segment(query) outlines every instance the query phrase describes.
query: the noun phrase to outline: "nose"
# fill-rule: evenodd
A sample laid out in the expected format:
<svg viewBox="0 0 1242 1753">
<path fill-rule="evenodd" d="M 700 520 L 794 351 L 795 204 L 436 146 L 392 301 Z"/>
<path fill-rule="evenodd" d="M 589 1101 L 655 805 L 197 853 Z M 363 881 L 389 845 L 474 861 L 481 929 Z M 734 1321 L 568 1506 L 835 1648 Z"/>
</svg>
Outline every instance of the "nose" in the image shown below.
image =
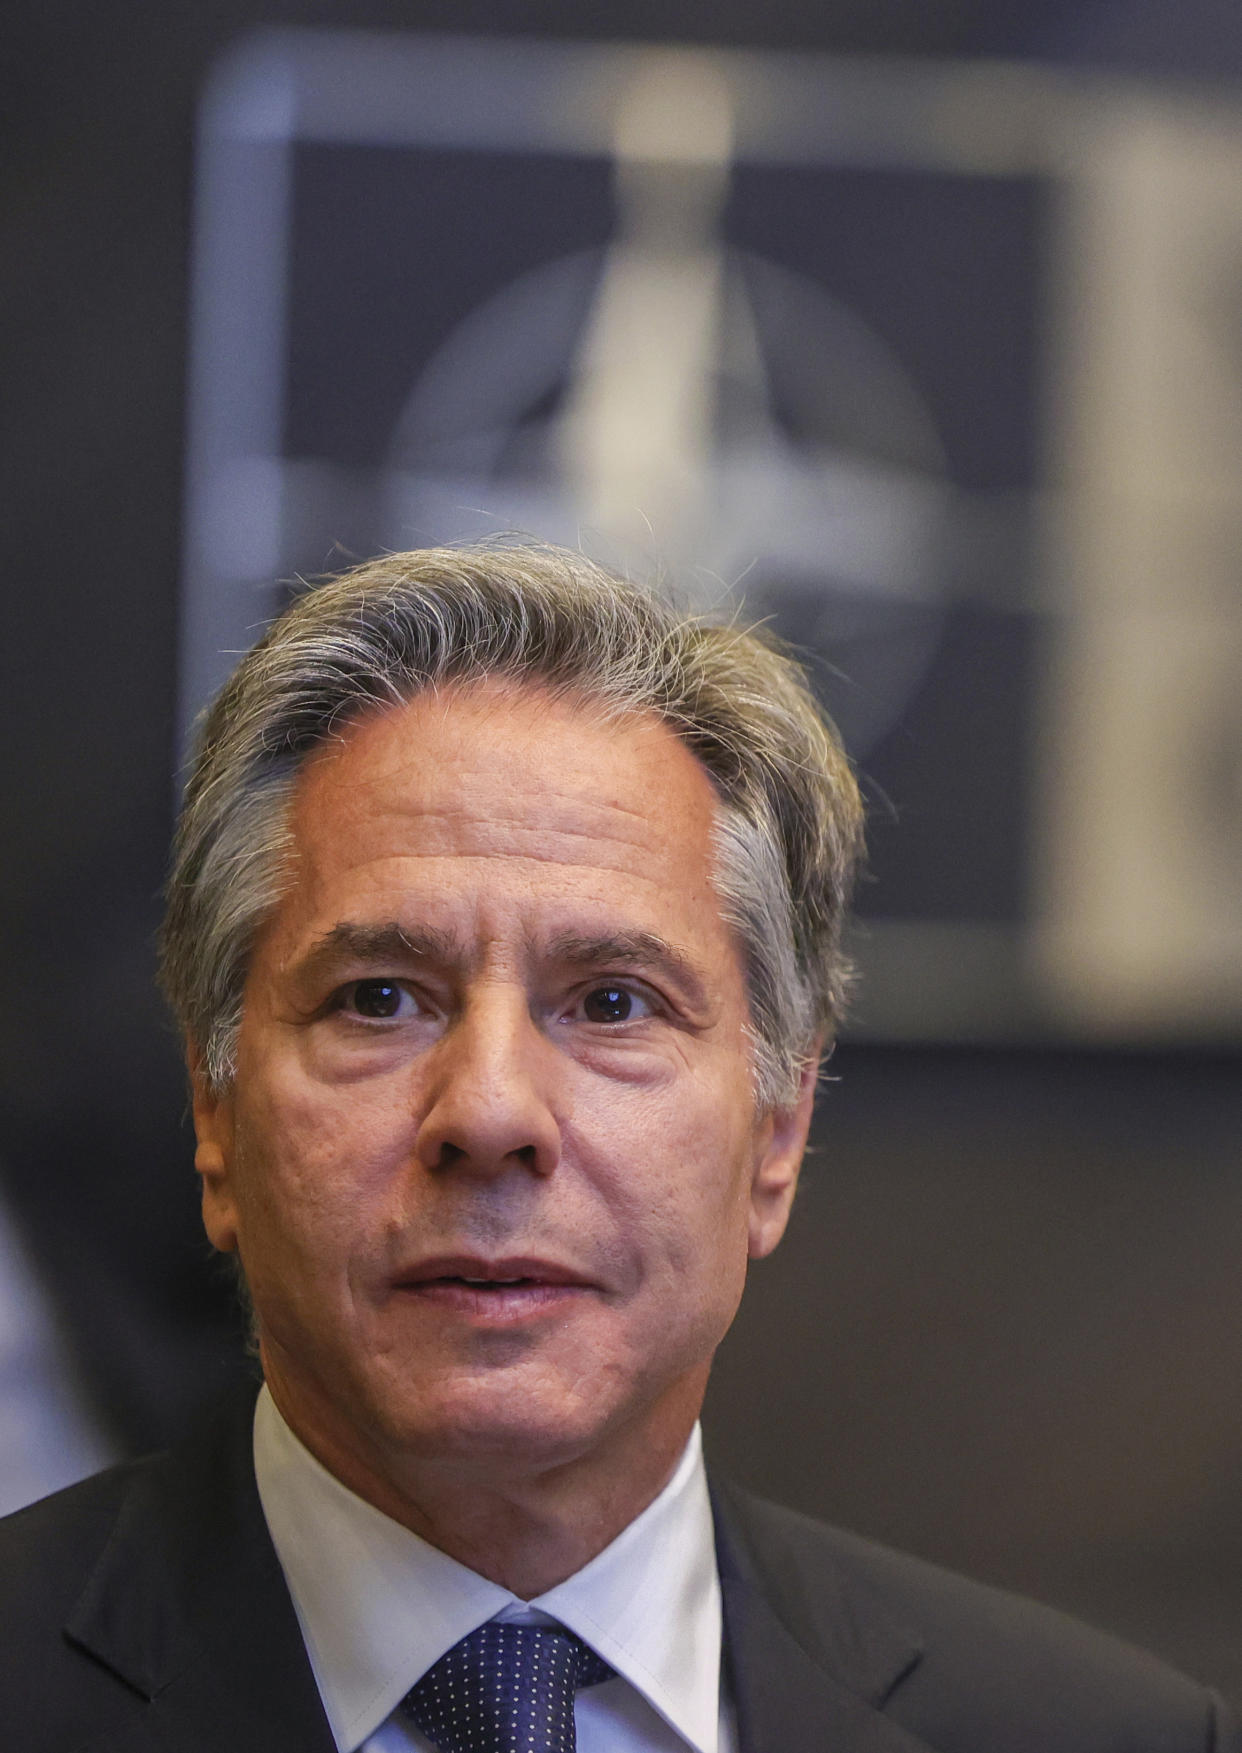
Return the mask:
<svg viewBox="0 0 1242 1753">
<path fill-rule="evenodd" d="M 429 1061 L 430 1084 L 423 1089 L 424 1113 L 416 1134 L 415 1156 L 432 1171 L 452 1169 L 492 1176 L 517 1166 L 542 1177 L 552 1174 L 560 1159 L 560 1128 L 550 1101 L 556 1052 L 530 1015 L 525 996 L 518 988 L 500 987 L 473 996 L 442 1036 Z"/>
</svg>

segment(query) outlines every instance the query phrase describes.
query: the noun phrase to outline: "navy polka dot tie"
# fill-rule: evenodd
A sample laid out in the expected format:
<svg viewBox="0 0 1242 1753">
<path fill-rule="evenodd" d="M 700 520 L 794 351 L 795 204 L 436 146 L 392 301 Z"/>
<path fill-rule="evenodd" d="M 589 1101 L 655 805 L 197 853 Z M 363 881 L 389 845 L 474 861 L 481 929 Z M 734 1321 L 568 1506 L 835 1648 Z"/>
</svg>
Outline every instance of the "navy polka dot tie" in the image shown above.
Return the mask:
<svg viewBox="0 0 1242 1753">
<path fill-rule="evenodd" d="M 492 1621 L 481 1626 L 449 1650 L 407 1694 L 400 1708 L 441 1753 L 575 1753 L 574 1697 L 577 1689 L 605 1681 L 614 1671 L 572 1632 L 557 1626 L 515 1624 Z"/>
</svg>

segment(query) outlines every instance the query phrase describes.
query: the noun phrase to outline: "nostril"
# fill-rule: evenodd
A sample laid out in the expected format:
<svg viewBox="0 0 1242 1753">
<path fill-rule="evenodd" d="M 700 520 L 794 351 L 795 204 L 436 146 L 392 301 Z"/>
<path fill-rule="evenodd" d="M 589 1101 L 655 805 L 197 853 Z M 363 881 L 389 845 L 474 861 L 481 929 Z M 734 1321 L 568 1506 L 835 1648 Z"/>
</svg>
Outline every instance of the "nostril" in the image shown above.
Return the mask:
<svg viewBox="0 0 1242 1753">
<path fill-rule="evenodd" d="M 448 1171 L 476 1164 L 481 1168 L 497 1169 L 504 1163 L 535 1173 L 540 1169 L 540 1157 L 538 1145 L 533 1144 L 517 1147 L 496 1155 L 471 1149 L 443 1139 L 435 1152 L 434 1160 L 429 1165 L 435 1171 Z"/>
<path fill-rule="evenodd" d="M 446 1140 L 441 1143 L 435 1167 L 445 1169 L 453 1167 L 465 1159 L 467 1153 L 464 1149 L 453 1143 Z"/>
</svg>

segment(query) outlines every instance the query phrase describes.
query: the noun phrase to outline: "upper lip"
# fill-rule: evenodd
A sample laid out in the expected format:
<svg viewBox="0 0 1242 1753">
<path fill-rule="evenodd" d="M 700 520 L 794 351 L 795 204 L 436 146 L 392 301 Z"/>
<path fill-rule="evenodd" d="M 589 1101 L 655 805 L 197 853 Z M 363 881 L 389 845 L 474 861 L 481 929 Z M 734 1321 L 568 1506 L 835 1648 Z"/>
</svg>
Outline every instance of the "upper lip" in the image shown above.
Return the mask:
<svg viewBox="0 0 1242 1753">
<path fill-rule="evenodd" d="M 593 1282 L 575 1268 L 535 1256 L 508 1256 L 492 1259 L 470 1254 L 445 1254 L 419 1260 L 395 1275 L 399 1285 L 411 1285 L 449 1278 L 491 1282 L 533 1281 L 545 1284 L 571 1286 L 585 1286 Z"/>
</svg>

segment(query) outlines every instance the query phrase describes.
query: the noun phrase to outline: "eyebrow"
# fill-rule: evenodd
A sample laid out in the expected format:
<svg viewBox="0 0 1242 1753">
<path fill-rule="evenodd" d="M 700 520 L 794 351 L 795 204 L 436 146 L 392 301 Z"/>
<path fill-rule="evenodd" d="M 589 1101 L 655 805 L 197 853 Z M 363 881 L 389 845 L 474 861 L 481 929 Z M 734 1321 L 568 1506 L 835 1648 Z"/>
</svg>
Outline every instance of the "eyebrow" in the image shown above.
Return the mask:
<svg viewBox="0 0 1242 1753">
<path fill-rule="evenodd" d="M 371 923 L 342 921 L 320 937 L 298 961 L 296 974 L 304 980 L 348 960 L 371 966 L 391 966 L 415 960 L 443 964 L 462 960 L 463 948 L 454 935 L 428 927 L 405 927 L 394 921 Z M 694 1006 L 706 1003 L 706 983 L 690 958 L 660 935 L 640 930 L 597 933 L 558 932 L 547 943 L 544 953 L 554 961 L 587 971 L 610 966 L 661 971 L 676 981 Z"/>
<path fill-rule="evenodd" d="M 298 961 L 298 973 L 304 976 L 345 961 L 355 961 L 370 965 L 402 963 L 412 960 L 447 961 L 456 958 L 460 947 L 451 935 L 428 927 L 406 928 L 394 921 L 366 924 L 345 921 L 339 923 L 320 937 Z"/>
<path fill-rule="evenodd" d="M 704 1004 L 707 994 L 703 979 L 691 959 L 658 934 L 636 930 L 599 934 L 560 933 L 552 937 L 547 944 L 547 953 L 553 960 L 588 970 L 606 966 L 657 969 L 671 976 L 682 988 L 692 1004 Z"/>
</svg>

